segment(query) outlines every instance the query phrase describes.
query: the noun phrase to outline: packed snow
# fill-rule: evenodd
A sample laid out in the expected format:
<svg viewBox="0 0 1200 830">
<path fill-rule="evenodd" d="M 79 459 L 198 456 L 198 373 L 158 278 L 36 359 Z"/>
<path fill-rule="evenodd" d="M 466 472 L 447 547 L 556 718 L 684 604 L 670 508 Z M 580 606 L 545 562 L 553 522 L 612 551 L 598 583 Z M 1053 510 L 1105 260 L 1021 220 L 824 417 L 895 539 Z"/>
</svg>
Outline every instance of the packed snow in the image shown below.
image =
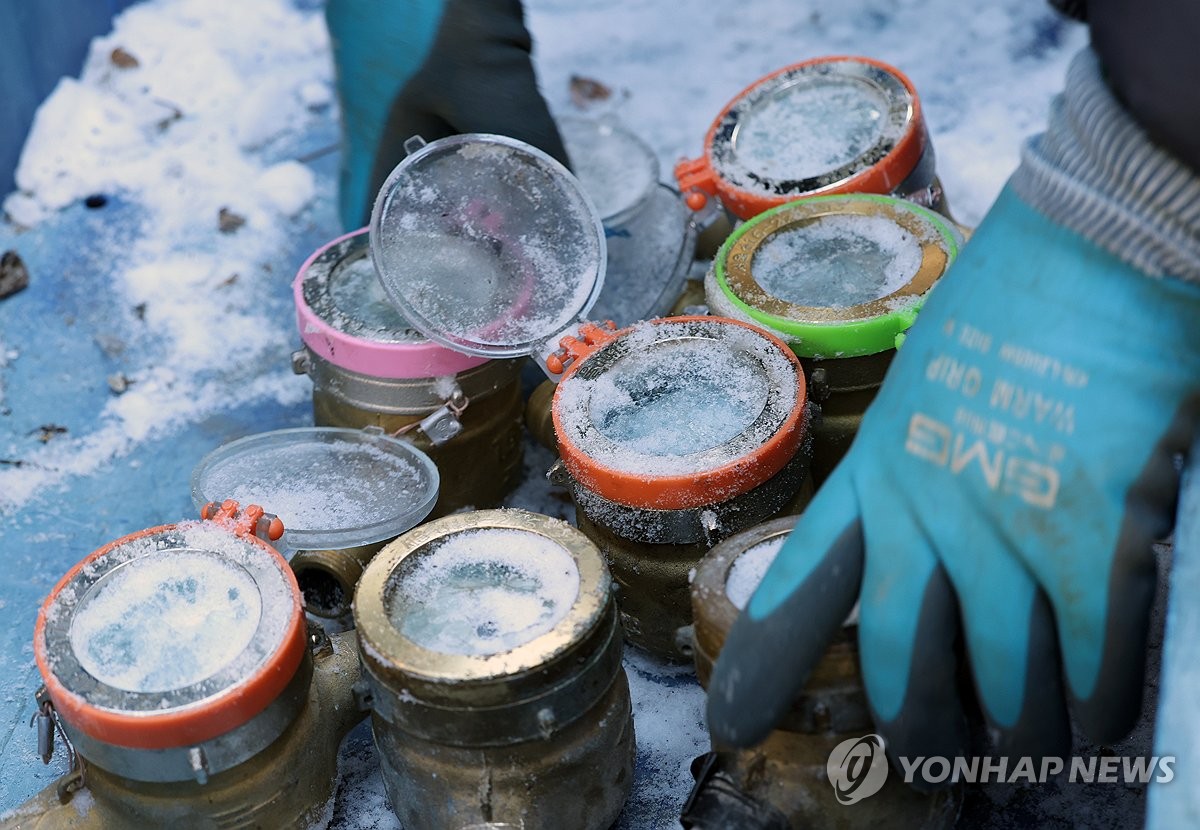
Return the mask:
<svg viewBox="0 0 1200 830">
<path fill-rule="evenodd" d="M 735 560 L 726 579 L 725 592 L 728 599 L 739 611 L 743 610 L 765 575 L 766 571 L 777 555 L 786 537 L 777 536 L 755 545 L 744 552 Z"/>
</svg>

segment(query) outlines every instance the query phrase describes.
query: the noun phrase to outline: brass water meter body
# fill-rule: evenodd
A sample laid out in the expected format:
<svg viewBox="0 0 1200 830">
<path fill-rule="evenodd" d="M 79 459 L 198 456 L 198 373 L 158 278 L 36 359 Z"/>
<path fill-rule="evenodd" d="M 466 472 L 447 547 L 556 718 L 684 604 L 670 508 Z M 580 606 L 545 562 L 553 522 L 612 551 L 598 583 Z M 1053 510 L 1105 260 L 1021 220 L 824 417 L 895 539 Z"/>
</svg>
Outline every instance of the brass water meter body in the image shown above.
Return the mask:
<svg viewBox="0 0 1200 830">
<path fill-rule="evenodd" d="M 495 822 L 536 830 L 603 830 L 616 820 L 632 785 L 634 746 L 631 700 L 621 659 L 622 645 L 610 577 L 598 550 L 580 533 L 563 522 L 520 510 L 455 514 L 418 527 L 386 547 L 367 568 L 356 595 L 355 618 L 372 710 L 372 726 L 392 807 L 408 830 L 442 830 Z M 552 614 L 530 631 L 508 629 L 515 609 L 528 609 L 535 619 Z M 541 594 L 542 580 L 576 579 L 575 592 Z"/>
</svg>

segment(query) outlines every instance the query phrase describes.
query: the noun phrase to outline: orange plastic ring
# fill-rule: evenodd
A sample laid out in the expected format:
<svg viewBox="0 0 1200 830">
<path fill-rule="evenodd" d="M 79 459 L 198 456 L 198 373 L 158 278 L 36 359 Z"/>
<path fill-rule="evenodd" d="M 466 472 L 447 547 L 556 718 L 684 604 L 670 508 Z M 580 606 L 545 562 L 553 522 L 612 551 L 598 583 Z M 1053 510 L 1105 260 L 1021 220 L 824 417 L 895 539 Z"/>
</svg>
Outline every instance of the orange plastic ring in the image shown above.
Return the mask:
<svg viewBox="0 0 1200 830">
<path fill-rule="evenodd" d="M 860 56 L 840 55 L 820 57 L 784 67 L 755 81 L 740 92 L 723 108 L 710 127 L 705 137 L 704 158 L 713 173 L 715 187 L 719 196 L 728 209 L 741 219 L 749 219 L 769 209 L 804 196 L 861 192 L 887 195 L 893 192 L 917 166 L 929 142 L 919 98 L 911 80 L 896 68 L 879 60 Z M 729 111 L 745 96 L 760 85 L 782 74 L 814 64 L 837 61 L 856 61 L 876 67 L 896 77 L 910 94 L 913 104 L 912 118 L 908 128 L 889 153 L 869 168 L 838 183 L 809 192 L 783 196 L 770 196 L 741 189 L 719 175 L 713 162 L 712 147 L 718 129 Z"/>
<path fill-rule="evenodd" d="M 90 737 L 110 744 L 137 749 L 157 750 L 193 745 L 212 739 L 244 724 L 267 708 L 284 690 L 301 664 L 307 646 L 301 593 L 285 559 L 270 545 L 253 536 L 239 537 L 261 547 L 271 555 L 287 578 L 295 602 L 280 647 L 255 673 L 202 703 L 171 712 L 148 712 L 126 713 L 98 708 L 65 687 L 51 670 L 45 647 L 45 628 L 48 609 L 59 594 L 83 568 L 118 547 L 146 536 L 175 529 L 176 525 L 169 524 L 136 532 L 109 543 L 83 559 L 60 579 L 40 608 L 34 631 L 35 659 L 52 702 L 65 721 Z"/>
<path fill-rule="evenodd" d="M 650 475 L 616 470 L 593 459 L 571 440 L 561 421 L 558 390 L 553 401 L 552 418 L 559 445 L 560 456 L 569 473 L 582 485 L 610 501 L 638 508 L 668 510 L 696 508 L 727 500 L 750 490 L 774 476 L 794 457 L 804 439 L 805 427 L 806 384 L 803 371 L 794 353 L 779 338 L 760 328 L 737 320 L 710 316 L 684 316 L 649 321 L 653 324 L 699 321 L 735 325 L 748 329 L 770 341 L 794 366 L 797 379 L 797 397 L 792 409 L 777 431 L 758 448 L 720 467 L 687 475 Z M 587 358 L 571 364 L 559 385 L 560 391 Z M 628 328 L 617 333 L 618 337 L 632 330 Z"/>
</svg>

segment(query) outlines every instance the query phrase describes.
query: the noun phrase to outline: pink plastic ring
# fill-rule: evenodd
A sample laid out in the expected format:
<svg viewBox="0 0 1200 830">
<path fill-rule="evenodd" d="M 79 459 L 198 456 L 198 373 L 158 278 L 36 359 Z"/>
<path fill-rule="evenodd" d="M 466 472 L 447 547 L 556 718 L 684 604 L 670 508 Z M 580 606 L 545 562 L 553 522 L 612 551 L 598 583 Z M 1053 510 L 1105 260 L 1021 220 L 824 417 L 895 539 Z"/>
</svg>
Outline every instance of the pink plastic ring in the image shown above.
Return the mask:
<svg viewBox="0 0 1200 830">
<path fill-rule="evenodd" d="M 331 248 L 351 239 L 369 233 L 366 227 L 338 237 L 315 251 L 300 268 L 292 285 L 300 336 L 305 345 L 316 354 L 343 369 L 374 377 L 396 379 L 432 378 L 457 374 L 486 363 L 488 358 L 463 354 L 430 341 L 415 343 L 393 343 L 370 340 L 342 332 L 318 316 L 304 298 L 303 283 L 310 268 L 317 259 Z"/>
</svg>

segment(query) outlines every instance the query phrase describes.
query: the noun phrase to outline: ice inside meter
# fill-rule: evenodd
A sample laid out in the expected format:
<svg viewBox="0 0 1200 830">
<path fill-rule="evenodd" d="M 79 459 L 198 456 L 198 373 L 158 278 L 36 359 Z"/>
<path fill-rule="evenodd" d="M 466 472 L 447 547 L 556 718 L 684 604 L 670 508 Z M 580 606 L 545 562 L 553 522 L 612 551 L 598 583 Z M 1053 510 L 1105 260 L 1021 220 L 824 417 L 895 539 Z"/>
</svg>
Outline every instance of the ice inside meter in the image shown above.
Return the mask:
<svg viewBox="0 0 1200 830">
<path fill-rule="evenodd" d="M 512 650 L 550 631 L 568 614 L 580 591 L 580 574 L 572 554 L 552 539 L 532 532 L 512 528 L 477 528 L 446 536 L 409 557 L 393 575 L 385 605 L 390 621 L 401 634 L 425 649 L 448 654 L 483 655 Z"/>
<path fill-rule="evenodd" d="M 299 613 L 298 595 L 282 560 L 266 547 L 210 522 L 191 522 L 131 535 L 101 550 L 66 577 L 47 602 L 42 639 L 37 644 L 48 669 L 68 692 L 86 701 L 86 706 L 158 716 L 214 698 L 257 672 L 280 650 Z"/>
<path fill-rule="evenodd" d="M 685 318 L 642 325 L 590 356 L 560 388 L 556 401 L 559 422 L 569 441 L 605 467 L 627 473 L 650 475 L 686 475 L 723 466 L 759 447 L 779 430 L 793 411 L 800 390 L 793 365 L 775 344 L 754 330 L 717 319 Z"/>
</svg>

